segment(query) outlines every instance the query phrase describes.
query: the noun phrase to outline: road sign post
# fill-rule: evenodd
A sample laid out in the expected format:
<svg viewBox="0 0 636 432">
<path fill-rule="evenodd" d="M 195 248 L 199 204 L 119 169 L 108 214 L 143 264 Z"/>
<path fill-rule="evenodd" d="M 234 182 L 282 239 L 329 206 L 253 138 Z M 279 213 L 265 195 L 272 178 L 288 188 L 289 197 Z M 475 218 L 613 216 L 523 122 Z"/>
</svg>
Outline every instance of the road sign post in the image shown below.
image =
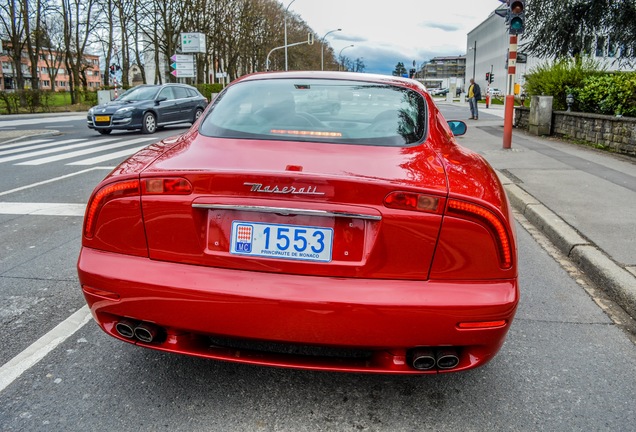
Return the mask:
<svg viewBox="0 0 636 432">
<path fill-rule="evenodd" d="M 196 71 L 194 59 L 194 55 L 182 55 L 174 54 L 170 59 L 173 63 L 169 66 L 173 69 L 170 74 L 178 78 L 196 78 Z"/>
</svg>

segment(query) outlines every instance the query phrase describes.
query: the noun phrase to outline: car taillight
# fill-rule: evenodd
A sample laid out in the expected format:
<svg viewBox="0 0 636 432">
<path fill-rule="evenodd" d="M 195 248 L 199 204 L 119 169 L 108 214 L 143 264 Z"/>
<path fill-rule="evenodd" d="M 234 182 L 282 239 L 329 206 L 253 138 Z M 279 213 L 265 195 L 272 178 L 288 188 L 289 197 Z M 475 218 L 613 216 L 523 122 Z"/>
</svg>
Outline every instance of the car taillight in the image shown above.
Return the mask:
<svg viewBox="0 0 636 432">
<path fill-rule="evenodd" d="M 440 198 L 433 196 L 408 192 L 401 192 L 397 191 L 391 193 L 384 198 L 384 205 L 387 207 L 396 209 L 418 211 L 436 213 L 441 209 L 439 205 L 440 203 Z"/>
<path fill-rule="evenodd" d="M 464 218 L 474 220 L 487 228 L 495 238 L 501 267 L 506 270 L 512 266 L 512 245 L 510 235 L 504 224 L 496 214 L 481 206 L 464 201 L 453 199 L 449 199 L 447 205 L 448 213 L 457 215 Z"/>
<path fill-rule="evenodd" d="M 159 195 L 163 194 L 174 195 L 186 195 L 192 193 L 192 186 L 190 182 L 183 178 L 150 178 L 142 180 L 142 194 L 147 195 Z"/>
<path fill-rule="evenodd" d="M 108 201 L 118 198 L 134 196 L 138 196 L 140 192 L 139 184 L 139 180 L 127 180 L 106 185 L 94 194 L 87 207 L 85 220 L 84 235 L 88 238 L 92 238 L 94 234 L 95 225 L 100 211 Z"/>
</svg>

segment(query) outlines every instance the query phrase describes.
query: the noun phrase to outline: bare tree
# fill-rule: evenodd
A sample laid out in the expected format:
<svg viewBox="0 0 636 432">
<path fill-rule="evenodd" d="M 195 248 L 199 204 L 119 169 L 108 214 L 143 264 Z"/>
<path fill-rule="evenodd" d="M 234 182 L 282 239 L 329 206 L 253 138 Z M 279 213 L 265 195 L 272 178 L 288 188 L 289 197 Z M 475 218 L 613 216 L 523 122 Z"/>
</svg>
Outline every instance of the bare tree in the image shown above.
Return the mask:
<svg viewBox="0 0 636 432">
<path fill-rule="evenodd" d="M 45 3 L 41 0 L 22 0 L 20 3 L 21 14 L 24 27 L 26 51 L 30 61 L 30 79 L 31 89 L 39 89 L 39 72 L 38 67 L 39 59 L 43 38 L 43 19 Z"/>
<path fill-rule="evenodd" d="M 42 51 L 44 55 L 44 60 L 51 83 L 51 90 L 55 91 L 57 78 L 59 70 L 63 64 L 63 44 L 64 40 L 63 31 L 63 23 L 54 15 L 45 17 L 42 30 L 43 32 L 43 46 Z"/>
<path fill-rule="evenodd" d="M 71 104 L 79 103 L 79 88 L 86 90 L 87 85 L 86 74 L 86 69 L 90 66 L 85 62 L 84 57 L 89 37 L 95 30 L 96 15 L 97 10 L 93 10 L 97 0 L 61 0 L 61 12 L 64 23 L 63 31 L 65 50 L 65 63 L 70 76 L 69 78 L 71 98 Z"/>
<path fill-rule="evenodd" d="M 0 18 L 3 30 L 1 33 L 6 34 L 11 46 L 6 47 L 8 55 L 11 59 L 13 64 L 15 85 L 19 89 L 24 89 L 24 81 L 22 69 L 21 55 L 24 48 L 25 38 L 25 30 L 21 12 L 21 5 L 18 0 L 8 0 L 8 2 L 0 2 Z"/>
</svg>

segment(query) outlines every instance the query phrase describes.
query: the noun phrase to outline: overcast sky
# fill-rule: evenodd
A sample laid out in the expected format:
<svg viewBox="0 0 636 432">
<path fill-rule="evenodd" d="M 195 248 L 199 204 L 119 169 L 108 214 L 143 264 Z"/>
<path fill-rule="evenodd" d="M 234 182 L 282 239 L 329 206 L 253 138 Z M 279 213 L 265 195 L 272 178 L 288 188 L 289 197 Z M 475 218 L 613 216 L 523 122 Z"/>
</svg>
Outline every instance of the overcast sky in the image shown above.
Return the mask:
<svg viewBox="0 0 636 432">
<path fill-rule="evenodd" d="M 366 72 L 391 74 L 398 62 L 403 62 L 408 70 L 416 60 L 418 67 L 424 61 L 436 56 L 461 55 L 466 54 L 467 34 L 483 21 L 502 3 L 498 0 L 295 0 L 289 10 L 299 15 L 321 38 L 330 30 L 342 28 L 341 32 L 333 32 L 326 38 L 337 54 L 345 47 L 353 43 L 354 47 L 344 49 L 341 53 L 351 59 L 362 58 L 366 66 Z M 287 7 L 292 0 L 281 0 L 283 7 Z"/>
</svg>

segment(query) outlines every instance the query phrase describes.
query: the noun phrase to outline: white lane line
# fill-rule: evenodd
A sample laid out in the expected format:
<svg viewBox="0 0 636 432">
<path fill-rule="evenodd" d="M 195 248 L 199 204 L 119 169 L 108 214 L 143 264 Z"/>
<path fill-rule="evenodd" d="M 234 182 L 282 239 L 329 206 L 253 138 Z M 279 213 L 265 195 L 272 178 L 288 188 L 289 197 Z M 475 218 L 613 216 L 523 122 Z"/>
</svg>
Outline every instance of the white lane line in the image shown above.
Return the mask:
<svg viewBox="0 0 636 432">
<path fill-rule="evenodd" d="M 67 153 L 60 154 L 28 161 L 16 164 L 17 165 L 41 165 L 47 163 L 58 161 L 88 154 L 100 152 L 113 149 L 127 146 L 141 142 L 152 140 L 155 138 L 139 138 L 137 139 L 130 140 L 102 146 L 101 145 L 90 148 Z"/>
<path fill-rule="evenodd" d="M 98 156 L 66 164 L 67 165 L 80 166 L 93 165 L 110 160 L 130 155 L 146 147 L 145 145 L 138 147 L 117 152 L 107 154 L 102 156 Z"/>
<path fill-rule="evenodd" d="M 77 144 L 73 144 L 60 147 L 56 147 L 51 149 L 41 150 L 36 151 L 23 154 L 16 155 L 0 158 L 0 163 L 12 161 L 22 159 L 26 159 L 32 157 L 58 152 L 69 150 L 81 147 L 85 147 L 94 144 L 94 142 L 83 139 L 70 139 L 66 140 L 57 142 L 57 144 L 65 144 L 76 143 L 80 141 L 84 141 Z"/>
<path fill-rule="evenodd" d="M 16 143 L 10 144 L 0 144 L 0 149 L 8 149 L 18 147 L 27 146 L 51 141 L 51 139 L 35 139 L 37 140 L 21 141 Z M 1 155 L 4 152 L 0 152 Z"/>
<path fill-rule="evenodd" d="M 115 167 L 93 167 L 87 169 L 46 180 L 39 182 L 34 183 L 16 188 L 6 191 L 0 192 L 0 196 L 6 195 L 28 189 L 40 186 L 46 184 L 61 180 L 86 173 L 91 171 L 98 170 L 107 170 L 111 171 Z"/>
<path fill-rule="evenodd" d="M 0 214 L 25 215 L 52 216 L 84 216 L 86 204 L 64 203 L 40 203 L 18 202 L 0 202 Z"/>
<path fill-rule="evenodd" d="M 88 306 L 84 306 L 50 331 L 6 363 L 0 369 L 0 392 L 10 385 L 26 371 L 35 365 L 49 353 L 80 329 L 91 319 L 91 315 Z"/>
</svg>

